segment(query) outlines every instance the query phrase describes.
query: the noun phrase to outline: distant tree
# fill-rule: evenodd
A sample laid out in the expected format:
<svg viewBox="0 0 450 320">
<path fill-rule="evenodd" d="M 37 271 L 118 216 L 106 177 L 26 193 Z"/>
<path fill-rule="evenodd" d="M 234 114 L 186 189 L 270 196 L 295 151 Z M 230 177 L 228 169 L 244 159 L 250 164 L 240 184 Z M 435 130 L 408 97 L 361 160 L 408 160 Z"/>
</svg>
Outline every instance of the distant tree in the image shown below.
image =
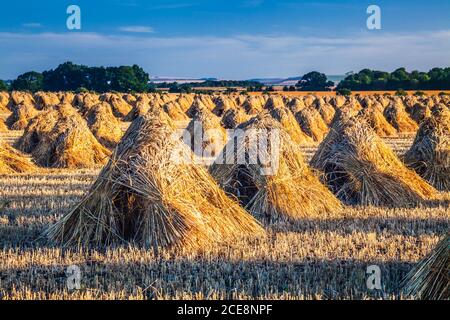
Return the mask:
<svg viewBox="0 0 450 320">
<path fill-rule="evenodd" d="M 337 89 L 346 88 L 356 91 L 369 90 L 377 90 L 381 91 L 388 90 L 397 90 L 401 89 L 410 90 L 450 90 L 450 68 L 434 68 L 427 73 L 425 72 L 413 71 L 409 74 L 405 68 L 399 68 L 391 73 L 379 71 L 373 71 L 365 68 L 356 74 L 348 74 L 345 79 L 338 84 Z"/>
<path fill-rule="evenodd" d="M 43 72 L 44 80 L 44 87 L 46 91 L 74 91 L 81 87 L 87 88 L 91 90 L 95 88 L 92 87 L 92 81 L 88 75 L 88 67 L 81 65 L 77 65 L 70 62 L 66 62 L 59 65 L 56 69 Z"/>
<path fill-rule="evenodd" d="M 8 87 L 6 83 L 2 80 L 0 80 L 0 91 L 8 91 L 9 88 Z"/>
<path fill-rule="evenodd" d="M 88 93 L 89 91 L 88 89 L 84 87 L 82 87 L 78 88 L 75 92 L 78 94 L 79 93 Z"/>
<path fill-rule="evenodd" d="M 263 87 L 261 86 L 251 86 L 247 88 L 247 92 L 259 92 L 263 91 Z"/>
<path fill-rule="evenodd" d="M 181 93 L 181 89 L 179 87 L 177 83 L 172 83 L 174 84 L 169 85 L 169 91 L 167 92 L 172 93 Z"/>
<path fill-rule="evenodd" d="M 406 91 L 402 89 L 398 89 L 395 93 L 396 96 L 407 96 L 407 92 Z"/>
<path fill-rule="evenodd" d="M 169 93 L 192 93 L 193 91 L 192 87 L 191 86 L 186 84 L 180 85 L 177 83 L 171 83 L 169 87 Z"/>
<path fill-rule="evenodd" d="M 332 81 L 328 81 L 326 76 L 325 74 L 314 71 L 304 75 L 301 80 L 296 84 L 297 88 L 301 91 L 330 91 L 334 84 Z"/>
<path fill-rule="evenodd" d="M 44 89 L 44 78 L 42 74 L 37 72 L 31 71 L 33 72 L 28 72 L 18 76 L 16 80 L 13 81 L 11 86 L 12 90 L 23 91 L 29 91 L 34 92 L 39 91 Z"/>
<path fill-rule="evenodd" d="M 106 92 L 110 90 L 110 84 L 111 80 L 110 79 L 110 75 L 107 68 L 101 67 L 92 67 L 85 70 L 85 76 L 87 79 L 89 84 L 88 85 L 91 90 L 94 90 L 98 92 Z"/>
<path fill-rule="evenodd" d="M 274 92 L 275 90 L 276 89 L 272 86 L 269 86 L 265 88 L 264 91 L 267 92 Z"/>
<path fill-rule="evenodd" d="M 122 92 L 136 91 L 137 92 L 145 92 L 148 88 L 149 79 L 149 75 L 140 67 L 134 64 L 132 67 L 127 66 L 123 66 L 115 68 L 108 68 L 107 70 L 109 74 L 110 82 L 110 89 L 115 90 Z"/>
<path fill-rule="evenodd" d="M 296 91 L 296 87 L 292 85 L 290 86 L 289 87 L 289 91 Z"/>
<path fill-rule="evenodd" d="M 283 89 L 284 92 L 290 91 L 288 86 L 284 86 Z"/>
<path fill-rule="evenodd" d="M 337 95 L 344 96 L 349 96 L 353 93 L 352 92 L 350 89 L 342 88 L 343 89 L 339 89 L 336 91 Z"/>
<path fill-rule="evenodd" d="M 131 66 L 111 67 L 106 68 L 102 67 L 89 67 L 82 65 L 78 65 L 71 62 L 65 62 L 53 70 L 43 72 L 45 90 L 52 91 L 74 91 L 81 87 L 98 92 L 105 92 L 114 90 L 120 92 L 146 92 L 148 89 L 149 75 L 140 67 L 136 65 Z"/>
</svg>

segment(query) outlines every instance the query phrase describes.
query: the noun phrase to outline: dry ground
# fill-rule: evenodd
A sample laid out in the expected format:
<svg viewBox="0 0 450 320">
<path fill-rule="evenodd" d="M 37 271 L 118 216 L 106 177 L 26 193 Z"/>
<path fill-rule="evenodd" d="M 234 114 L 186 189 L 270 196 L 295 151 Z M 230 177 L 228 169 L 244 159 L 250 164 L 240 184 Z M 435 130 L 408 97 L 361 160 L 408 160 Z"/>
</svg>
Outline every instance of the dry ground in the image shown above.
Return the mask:
<svg viewBox="0 0 450 320">
<path fill-rule="evenodd" d="M 450 227 L 450 211 L 448 202 L 441 201 L 422 208 L 407 209 L 363 208 L 348 207 L 338 214 L 305 220 L 297 227 L 271 228 L 266 239 L 244 239 L 229 246 L 205 248 L 203 252 L 195 254 L 166 251 L 156 258 L 152 252 L 130 246 L 94 251 L 65 251 L 47 244 L 40 236 L 41 232 L 80 199 L 99 172 L 88 171 L 53 170 L 31 175 L 0 176 L 0 299 L 78 299 L 87 298 L 104 299 L 243 298 L 327 299 L 404 298 L 399 291 L 400 281 L 416 262 L 427 254 Z M 374 264 L 381 267 L 382 291 L 369 291 L 366 286 L 366 267 Z M 66 268 L 75 263 L 82 271 L 81 290 L 69 291 L 66 285 Z M 411 144 L 411 136 L 387 140 L 401 154 Z M 309 148 L 304 151 L 310 156 L 316 149 Z M 13 142 L 15 133 L 8 135 Z"/>
</svg>

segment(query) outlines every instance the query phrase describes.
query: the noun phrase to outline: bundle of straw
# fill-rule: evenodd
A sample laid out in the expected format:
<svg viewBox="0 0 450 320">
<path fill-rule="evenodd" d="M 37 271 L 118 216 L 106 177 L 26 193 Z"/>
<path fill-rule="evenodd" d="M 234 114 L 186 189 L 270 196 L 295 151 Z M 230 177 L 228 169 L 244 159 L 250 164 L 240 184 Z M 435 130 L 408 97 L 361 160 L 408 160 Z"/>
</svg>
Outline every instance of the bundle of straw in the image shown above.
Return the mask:
<svg viewBox="0 0 450 320">
<path fill-rule="evenodd" d="M 23 154 L 13 148 L 5 142 L 0 142 L 0 174 L 5 174 L 22 173 L 33 172 L 37 170 L 36 166 Z"/>
<path fill-rule="evenodd" d="M 397 100 L 389 106 L 384 110 L 384 115 L 390 124 L 400 133 L 414 133 L 417 131 L 418 127 L 417 123 L 412 120 L 409 116 L 404 107 L 402 103 Z"/>
<path fill-rule="evenodd" d="M 132 106 L 127 103 L 122 97 L 120 94 L 112 93 L 105 93 L 107 94 L 103 94 L 100 98 L 101 101 L 104 101 L 110 104 L 112 108 L 113 113 L 115 117 L 123 119 L 124 118 L 132 111 Z"/>
<path fill-rule="evenodd" d="M 450 191 L 450 110 L 442 106 L 434 109 L 432 115 L 423 122 L 416 136 L 413 144 L 409 151 L 405 154 L 405 163 L 431 184 L 439 190 L 446 191 Z"/>
<path fill-rule="evenodd" d="M 8 128 L 3 119 L 0 119 L 0 132 L 8 132 Z"/>
<path fill-rule="evenodd" d="M 326 187 L 322 185 L 318 178 L 308 166 L 303 158 L 301 151 L 279 124 L 267 114 L 263 114 L 237 127 L 244 135 L 237 136 L 228 142 L 222 153 L 211 167 L 210 172 L 224 189 L 237 197 L 243 206 L 255 216 L 264 222 L 269 223 L 280 221 L 296 222 L 305 217 L 318 216 L 322 214 L 332 212 L 340 208 L 340 203 Z M 263 148 L 259 142 L 270 138 L 270 134 L 274 139 L 270 142 L 266 142 L 267 148 Z"/>
<path fill-rule="evenodd" d="M 163 109 L 169 116 L 172 120 L 177 121 L 185 121 L 189 120 L 189 118 L 180 106 L 178 102 L 176 101 L 172 101 L 163 105 Z"/>
<path fill-rule="evenodd" d="M 307 135 L 317 142 L 321 142 L 328 132 L 329 128 L 318 111 L 312 106 L 303 109 L 296 114 L 295 113 L 295 117 L 301 128 Z"/>
<path fill-rule="evenodd" d="M 87 123 L 90 129 L 99 142 L 104 146 L 110 149 L 115 148 L 121 138 L 123 134 L 120 121 L 116 118 L 114 116 L 110 106 L 108 103 L 103 102 L 93 107 L 87 112 L 86 116 Z"/>
<path fill-rule="evenodd" d="M 335 121 L 331 131 L 321 144 L 311 163 L 315 168 L 323 172 L 325 180 L 329 187 L 341 200 L 349 204 L 369 205 L 395 207 L 402 207 L 414 205 L 425 200 L 434 199 L 437 195 L 437 191 L 414 172 L 406 168 L 397 156 L 369 126 L 369 125 L 360 119 L 344 117 Z"/>
<path fill-rule="evenodd" d="M 175 161 L 174 154 L 184 155 L 186 160 L 192 158 L 192 154 L 174 133 L 169 120 L 159 112 L 154 111 L 134 121 L 117 147 L 109 162 L 104 168 L 86 196 L 74 209 L 62 218 L 46 232 L 47 236 L 54 241 L 63 245 L 100 246 L 130 242 L 157 250 L 161 248 L 180 247 L 196 250 L 208 244 L 231 240 L 243 235 L 263 235 L 264 231 L 257 222 L 234 201 L 226 196 L 213 179 L 202 167 L 183 161 Z"/>
<path fill-rule="evenodd" d="M 230 97 L 228 96 L 220 95 L 220 96 L 215 99 L 214 98 L 215 107 L 212 111 L 216 116 L 221 117 L 229 110 L 235 110 L 237 109 L 237 105 L 235 101 Z"/>
<path fill-rule="evenodd" d="M 235 109 L 229 109 L 223 114 L 221 122 L 222 126 L 226 129 L 233 129 L 237 127 L 239 125 L 249 120 L 251 116 L 247 114 L 241 108 L 237 108 Z"/>
<path fill-rule="evenodd" d="M 11 130 L 21 130 L 25 129 L 31 119 L 32 119 L 40 113 L 32 104 L 22 103 L 13 109 L 13 113 L 7 118 L 6 123 Z"/>
<path fill-rule="evenodd" d="M 379 110 L 380 109 L 372 105 L 372 107 L 367 107 L 362 109 L 359 113 L 357 117 L 362 121 L 366 121 L 375 132 L 381 137 L 385 137 L 394 136 L 397 134 L 397 130 L 390 124 Z"/>
<path fill-rule="evenodd" d="M 220 152 L 227 141 L 227 134 L 225 129 L 221 126 L 220 119 L 207 109 L 205 108 L 195 114 L 186 129 L 189 133 L 191 138 L 190 145 L 191 148 L 197 156 L 207 155 L 214 158 Z"/>
<path fill-rule="evenodd" d="M 36 118 L 26 129 L 23 136 L 18 142 L 18 147 L 25 152 L 30 152 L 37 163 L 45 167 L 68 168 L 86 168 L 97 167 L 104 164 L 111 152 L 100 144 L 96 139 L 90 130 L 85 120 L 71 106 L 63 105 L 44 111 L 41 117 Z"/>
<path fill-rule="evenodd" d="M 36 103 L 36 107 L 39 111 L 40 110 L 53 106 L 60 104 L 60 100 L 58 96 L 54 93 L 50 92 L 44 92 L 40 91 L 35 93 L 33 97 Z"/>
<path fill-rule="evenodd" d="M 323 119 L 326 124 L 329 125 L 331 124 L 334 118 L 336 112 L 334 108 L 328 103 L 325 102 L 323 98 L 319 97 L 315 102 L 315 107 L 319 112 Z"/>
<path fill-rule="evenodd" d="M 0 90 L 0 112 L 3 113 L 9 113 L 10 111 L 9 107 L 10 101 L 10 96 L 8 92 L 1 92 Z"/>
<path fill-rule="evenodd" d="M 405 280 L 405 288 L 404 290 L 407 295 L 411 295 L 422 300 L 450 300 L 450 281 L 449 277 L 450 273 L 450 233 L 448 233 L 440 242 L 433 251 L 414 268 L 410 271 Z"/>
</svg>

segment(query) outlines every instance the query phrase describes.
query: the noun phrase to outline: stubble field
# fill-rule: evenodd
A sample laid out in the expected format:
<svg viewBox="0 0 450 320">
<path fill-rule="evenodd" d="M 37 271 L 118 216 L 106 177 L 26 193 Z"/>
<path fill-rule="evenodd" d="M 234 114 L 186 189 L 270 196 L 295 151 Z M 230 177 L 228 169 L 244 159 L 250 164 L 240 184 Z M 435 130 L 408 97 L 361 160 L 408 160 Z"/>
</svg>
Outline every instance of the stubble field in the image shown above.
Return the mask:
<svg viewBox="0 0 450 320">
<path fill-rule="evenodd" d="M 295 227 L 272 226 L 265 239 L 244 239 L 230 245 L 206 247 L 199 253 L 164 251 L 157 257 L 150 251 L 129 246 L 87 251 L 64 250 L 47 244 L 40 234 L 81 198 L 95 179 L 98 170 L 43 170 L 36 174 L 0 176 L 0 299 L 232 299 L 359 299 L 380 298 L 389 299 L 408 298 L 401 294 L 401 281 L 414 264 L 431 251 L 450 226 L 450 212 L 448 200 L 435 201 L 423 207 L 389 209 L 374 207 L 347 207 L 333 215 L 304 219 Z M 380 266 L 382 290 L 368 290 L 366 284 L 366 268 L 371 265 Z M 69 265 L 77 265 L 81 271 L 81 290 L 68 291 L 66 270 Z M 385 139 L 400 155 L 412 144 L 412 137 Z M 1 138 L 11 142 L 21 133 L 11 132 Z M 316 148 L 311 147 L 304 149 L 306 157 L 311 157 Z"/>
</svg>

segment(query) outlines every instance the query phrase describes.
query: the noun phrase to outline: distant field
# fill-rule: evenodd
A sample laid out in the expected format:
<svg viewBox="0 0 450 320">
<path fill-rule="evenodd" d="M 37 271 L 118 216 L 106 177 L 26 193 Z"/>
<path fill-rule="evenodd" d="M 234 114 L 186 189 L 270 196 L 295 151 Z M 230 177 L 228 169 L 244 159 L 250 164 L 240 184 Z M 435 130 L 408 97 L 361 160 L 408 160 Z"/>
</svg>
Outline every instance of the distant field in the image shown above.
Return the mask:
<svg viewBox="0 0 450 320">
<path fill-rule="evenodd" d="M 311 92 L 301 91 L 284 92 L 284 91 L 271 92 L 271 93 L 280 94 L 287 96 L 304 96 L 308 95 L 327 96 L 336 96 L 336 92 L 334 91 Z M 387 93 L 395 96 L 396 91 L 352 91 L 352 95 L 358 95 L 356 94 L 367 96 L 377 94 L 381 95 Z M 450 91 L 422 91 L 428 96 L 436 95 L 442 92 L 445 92 L 450 95 Z M 409 95 L 413 95 L 416 91 L 406 91 Z M 249 94 L 258 95 L 264 93 L 258 92 L 253 92 Z"/>
<path fill-rule="evenodd" d="M 319 96 L 336 96 L 336 91 L 316 91 L 312 92 L 304 91 L 290 91 L 284 92 L 282 87 L 275 86 L 275 91 L 269 94 L 281 94 L 287 96 L 300 96 L 311 95 L 311 94 Z M 395 95 L 396 91 L 352 91 L 352 95 L 357 95 L 357 94 L 365 96 L 377 94 L 381 95 L 386 94 Z M 221 92 L 225 92 L 228 88 L 224 87 L 194 87 L 193 90 L 210 91 Z M 442 92 L 450 94 L 450 91 L 436 90 L 430 90 L 426 91 L 418 90 L 424 92 L 428 96 L 437 95 Z M 251 95 L 256 95 L 267 94 L 266 92 L 250 92 Z M 410 95 L 412 95 L 418 91 L 416 90 L 412 91 L 405 91 Z M 243 91 L 246 89 L 239 87 L 233 88 L 239 91 Z M 157 91 L 168 91 L 168 88 L 161 88 Z"/>
</svg>

